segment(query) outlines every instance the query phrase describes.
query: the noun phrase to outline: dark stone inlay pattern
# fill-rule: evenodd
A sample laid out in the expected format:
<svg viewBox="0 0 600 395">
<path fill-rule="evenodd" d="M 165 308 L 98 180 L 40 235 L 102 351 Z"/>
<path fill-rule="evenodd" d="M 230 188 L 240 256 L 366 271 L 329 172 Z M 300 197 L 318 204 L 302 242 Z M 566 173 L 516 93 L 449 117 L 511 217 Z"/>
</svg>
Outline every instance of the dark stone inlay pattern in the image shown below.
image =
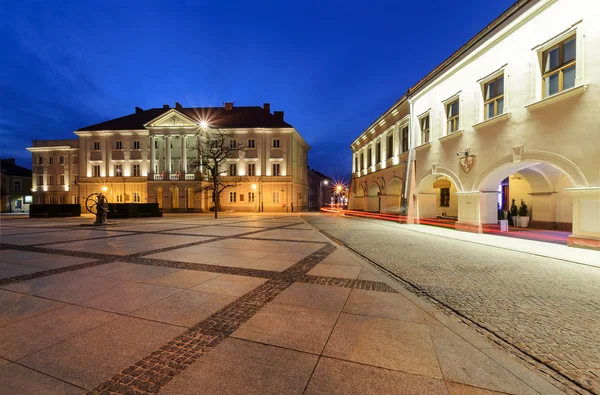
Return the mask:
<svg viewBox="0 0 600 395">
<path fill-rule="evenodd" d="M 352 279 L 308 275 L 306 275 L 297 281 L 300 282 L 310 284 L 334 286 L 346 288 L 365 290 L 369 290 L 390 293 L 397 293 L 399 292 L 389 286 L 385 282 L 376 281 Z"/>
<path fill-rule="evenodd" d="M 228 337 L 262 308 L 303 276 L 306 271 L 311 269 L 336 249 L 333 245 L 328 244 L 300 261 L 282 273 L 280 279 L 272 279 L 241 297 L 235 301 L 194 326 L 185 333 L 177 337 L 165 345 L 91 390 L 88 394 L 122 393 L 143 394 L 156 393 L 197 360 Z"/>
</svg>

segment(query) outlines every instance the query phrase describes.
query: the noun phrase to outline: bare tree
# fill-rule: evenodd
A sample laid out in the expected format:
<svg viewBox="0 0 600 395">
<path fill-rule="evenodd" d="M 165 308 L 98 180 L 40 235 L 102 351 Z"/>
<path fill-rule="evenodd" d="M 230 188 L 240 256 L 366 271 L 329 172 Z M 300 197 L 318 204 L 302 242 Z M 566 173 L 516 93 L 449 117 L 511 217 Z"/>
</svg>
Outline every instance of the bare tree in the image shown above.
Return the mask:
<svg viewBox="0 0 600 395">
<path fill-rule="evenodd" d="M 218 212 L 220 208 L 220 195 L 227 188 L 236 186 L 238 179 L 230 177 L 237 174 L 230 174 L 229 169 L 226 165 L 228 159 L 238 158 L 240 151 L 244 151 L 245 147 L 242 141 L 237 141 L 233 135 L 219 129 L 209 130 L 207 128 L 201 136 L 195 149 L 198 153 L 197 158 L 189 162 L 190 167 L 201 173 L 206 177 L 203 181 L 208 181 L 208 183 L 201 182 L 200 186 L 196 190 L 204 191 L 211 190 L 213 199 L 215 214 L 215 219 L 218 218 Z"/>
</svg>

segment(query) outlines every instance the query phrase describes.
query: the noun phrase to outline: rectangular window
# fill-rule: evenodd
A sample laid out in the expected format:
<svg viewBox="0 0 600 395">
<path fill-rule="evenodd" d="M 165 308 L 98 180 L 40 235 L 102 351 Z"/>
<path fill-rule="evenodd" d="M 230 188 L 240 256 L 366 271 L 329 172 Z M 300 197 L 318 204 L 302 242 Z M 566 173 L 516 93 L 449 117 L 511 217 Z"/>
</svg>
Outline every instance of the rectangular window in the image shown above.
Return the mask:
<svg viewBox="0 0 600 395">
<path fill-rule="evenodd" d="M 133 141 L 133 149 L 140 149 L 140 141 Z"/>
<path fill-rule="evenodd" d="M 123 203 L 123 195 L 120 194 L 116 196 L 116 202 L 119 203 Z"/>
<path fill-rule="evenodd" d="M 543 87 L 544 97 L 548 97 L 574 87 L 575 86 L 576 62 L 576 37 L 572 36 L 542 53 L 543 70 Z"/>
<path fill-rule="evenodd" d="M 98 165 L 94 165 L 93 168 L 93 177 L 100 177 L 100 166 Z"/>
<path fill-rule="evenodd" d="M 64 157 L 65 156 L 59 156 L 59 164 L 63 165 L 65 164 Z"/>
<path fill-rule="evenodd" d="M 369 148 L 367 150 L 367 167 L 371 167 L 372 163 L 372 150 L 373 149 Z"/>
<path fill-rule="evenodd" d="M 447 129 L 447 134 L 453 133 L 459 130 L 459 99 L 457 99 L 452 102 L 447 104 L 446 105 Z"/>
<path fill-rule="evenodd" d="M 363 170 L 364 168 L 364 155 L 362 151 L 360 154 L 360 170 Z"/>
<path fill-rule="evenodd" d="M 280 148 L 280 139 L 273 139 L 273 143 L 272 147 L 275 148 Z"/>
<path fill-rule="evenodd" d="M 131 167 L 133 167 L 133 175 L 134 177 L 138 177 L 141 176 L 141 171 L 140 166 L 139 164 L 135 164 Z"/>
<path fill-rule="evenodd" d="M 39 156 L 38 159 L 38 165 L 43 165 L 44 163 L 44 158 L 41 156 Z"/>
<path fill-rule="evenodd" d="M 114 173 L 116 177 L 118 177 L 122 176 L 123 172 L 122 170 L 122 166 L 121 164 L 118 164 L 114 165 Z"/>
<path fill-rule="evenodd" d="M 237 164 L 230 164 L 229 167 L 229 175 L 232 176 L 237 176 Z"/>
<path fill-rule="evenodd" d="M 504 114 L 504 76 L 502 75 L 484 84 L 484 113 L 485 119 L 489 119 Z"/>
<path fill-rule="evenodd" d="M 64 175 L 60 175 L 59 178 L 59 179 L 60 184 L 58 185 L 65 185 L 65 177 Z"/>
<path fill-rule="evenodd" d="M 38 175 L 37 178 L 37 185 L 43 186 L 44 184 L 44 180 L 43 175 Z"/>
<path fill-rule="evenodd" d="M 236 192 L 230 192 L 229 197 L 229 202 L 231 203 L 235 203 L 236 201 Z"/>
<path fill-rule="evenodd" d="M 49 175 L 48 178 L 48 185 L 54 185 L 54 177 L 53 175 Z"/>
<path fill-rule="evenodd" d="M 51 156 L 49 158 L 49 163 L 50 165 L 54 164 L 54 158 L 55 157 Z"/>
<path fill-rule="evenodd" d="M 272 165 L 272 176 L 280 176 L 280 164 L 276 164 L 278 163 Z"/>
<path fill-rule="evenodd" d="M 450 207 L 450 188 L 441 188 L 440 191 L 440 207 Z"/>
<path fill-rule="evenodd" d="M 381 162 L 381 143 L 379 140 L 375 145 L 375 152 L 376 158 L 375 163 L 377 164 Z"/>
<path fill-rule="evenodd" d="M 78 155 L 73 155 L 72 160 L 72 164 L 78 164 Z"/>
<path fill-rule="evenodd" d="M 236 149 L 237 147 L 237 141 L 234 139 L 230 139 L 229 142 L 229 148 L 232 149 Z"/>
<path fill-rule="evenodd" d="M 247 175 L 250 176 L 255 176 L 255 164 L 248 164 L 247 167 Z"/>
<path fill-rule="evenodd" d="M 273 192 L 273 203 L 279 203 L 279 192 Z"/>
<path fill-rule="evenodd" d="M 59 204 L 64 204 L 64 196 L 60 195 L 62 196 L 59 196 Z"/>
<path fill-rule="evenodd" d="M 73 183 L 75 186 L 78 182 L 78 175 L 74 175 L 72 177 Z"/>
<path fill-rule="evenodd" d="M 73 204 L 79 204 L 79 196 L 73 196 Z"/>
<path fill-rule="evenodd" d="M 49 196 L 49 204 L 54 204 L 54 196 Z"/>
<path fill-rule="evenodd" d="M 254 203 L 255 201 L 255 193 L 253 192 L 249 192 L 248 195 L 248 203 Z"/>
<path fill-rule="evenodd" d="M 359 161 L 358 157 L 355 157 L 355 172 L 358 172 L 360 170 L 359 167 Z"/>
<path fill-rule="evenodd" d="M 20 192 L 21 190 L 21 181 L 17 180 L 15 180 L 14 183 L 14 191 L 16 192 Z"/>
<path fill-rule="evenodd" d="M 155 149 L 158 149 L 159 147 L 159 142 L 160 141 L 156 140 L 154 142 Z"/>
<path fill-rule="evenodd" d="M 409 148 L 409 130 L 408 126 L 406 126 L 402 129 L 401 134 L 402 132 L 402 152 L 407 152 Z"/>
<path fill-rule="evenodd" d="M 388 159 L 392 158 L 393 154 L 394 145 L 393 142 L 393 133 L 390 133 L 387 137 L 387 159 Z"/>
<path fill-rule="evenodd" d="M 100 141 L 94 141 L 93 144 L 93 150 L 98 151 L 100 150 Z"/>
<path fill-rule="evenodd" d="M 140 203 L 141 201 L 141 194 L 138 192 L 134 192 L 133 195 L 133 199 L 135 203 Z"/>
<path fill-rule="evenodd" d="M 244 201 L 244 194 L 240 194 L 239 197 L 239 201 L 242 202 Z"/>
<path fill-rule="evenodd" d="M 248 148 L 255 148 L 255 139 L 248 139 Z"/>
<path fill-rule="evenodd" d="M 115 149 L 119 150 L 124 148 L 123 147 L 122 141 L 115 141 L 115 146 L 114 144 Z"/>
<path fill-rule="evenodd" d="M 430 116 L 428 115 L 420 119 L 421 137 L 421 144 L 424 144 L 429 142 L 430 136 Z"/>
</svg>

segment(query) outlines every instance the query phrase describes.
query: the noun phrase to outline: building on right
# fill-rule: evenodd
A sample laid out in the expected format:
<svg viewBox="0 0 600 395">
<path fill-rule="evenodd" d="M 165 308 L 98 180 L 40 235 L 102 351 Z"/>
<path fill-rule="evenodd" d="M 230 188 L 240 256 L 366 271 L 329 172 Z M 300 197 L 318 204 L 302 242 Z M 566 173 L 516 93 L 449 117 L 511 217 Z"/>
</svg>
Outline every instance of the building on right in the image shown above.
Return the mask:
<svg viewBox="0 0 600 395">
<path fill-rule="evenodd" d="M 523 202 L 527 209 L 518 214 L 529 218 L 531 227 L 569 231 L 568 245 L 600 249 L 600 119 L 595 115 L 600 107 L 600 26 L 596 22 L 600 16 L 600 4 L 586 0 L 529 0 L 516 3 L 415 85 L 353 142 L 353 175 L 350 196 L 350 209 L 405 214 L 409 222 L 432 218 L 455 219 L 456 229 L 481 231 L 482 225 L 497 224 L 499 212 L 510 211 L 513 199 L 518 207 Z"/>
</svg>

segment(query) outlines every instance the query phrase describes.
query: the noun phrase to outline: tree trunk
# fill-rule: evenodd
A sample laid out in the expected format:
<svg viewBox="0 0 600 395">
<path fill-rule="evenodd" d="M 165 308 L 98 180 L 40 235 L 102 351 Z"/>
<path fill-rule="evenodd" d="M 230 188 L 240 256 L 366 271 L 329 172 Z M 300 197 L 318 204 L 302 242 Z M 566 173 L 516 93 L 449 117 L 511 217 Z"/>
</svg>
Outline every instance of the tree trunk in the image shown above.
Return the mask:
<svg viewBox="0 0 600 395">
<path fill-rule="evenodd" d="M 214 174 L 213 175 L 213 188 L 214 186 L 213 196 L 215 211 L 214 210 L 215 213 L 214 218 L 217 219 L 218 217 L 219 203 L 218 184 L 217 180 Z"/>
</svg>

